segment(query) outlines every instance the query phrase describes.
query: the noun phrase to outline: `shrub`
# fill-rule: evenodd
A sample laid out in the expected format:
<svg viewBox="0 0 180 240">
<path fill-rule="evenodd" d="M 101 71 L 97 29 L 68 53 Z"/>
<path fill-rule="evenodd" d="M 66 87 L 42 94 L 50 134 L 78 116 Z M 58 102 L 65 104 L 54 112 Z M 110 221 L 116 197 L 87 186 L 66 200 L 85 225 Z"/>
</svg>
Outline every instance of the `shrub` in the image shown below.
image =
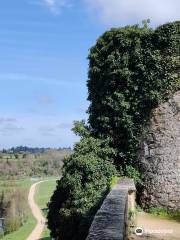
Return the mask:
<svg viewBox="0 0 180 240">
<path fill-rule="evenodd" d="M 18 217 L 14 218 L 7 218 L 5 224 L 5 234 L 8 234 L 19 229 L 21 226 L 22 225 L 21 221 L 22 220 Z"/>
<path fill-rule="evenodd" d="M 11 233 L 12 232 L 16 230 L 21 226 L 22 226 L 26 219 L 27 199 L 26 193 L 25 191 L 18 188 L 17 188 L 10 192 L 7 191 L 6 194 L 4 192 L 0 193 L 0 217 L 6 218 L 5 219 L 5 234 Z"/>
<path fill-rule="evenodd" d="M 111 150 L 107 147 L 105 142 L 86 135 L 87 131 L 79 143 L 75 147 L 74 153 L 65 160 L 62 179 L 58 182 L 57 187 L 53 195 L 49 204 L 48 225 L 51 231 L 51 236 L 57 239 L 70 240 L 83 240 L 86 236 L 94 215 L 108 191 L 111 184 L 112 177 L 116 175 L 116 170 L 112 163 L 108 158 L 108 154 L 103 155 L 103 152 L 111 153 Z M 77 123 L 76 127 L 79 127 Z"/>
<path fill-rule="evenodd" d="M 126 173 L 127 177 L 134 179 L 135 184 L 141 184 L 142 183 L 141 178 L 141 176 L 138 170 L 132 166 L 131 165 L 127 165 L 126 168 Z"/>
</svg>

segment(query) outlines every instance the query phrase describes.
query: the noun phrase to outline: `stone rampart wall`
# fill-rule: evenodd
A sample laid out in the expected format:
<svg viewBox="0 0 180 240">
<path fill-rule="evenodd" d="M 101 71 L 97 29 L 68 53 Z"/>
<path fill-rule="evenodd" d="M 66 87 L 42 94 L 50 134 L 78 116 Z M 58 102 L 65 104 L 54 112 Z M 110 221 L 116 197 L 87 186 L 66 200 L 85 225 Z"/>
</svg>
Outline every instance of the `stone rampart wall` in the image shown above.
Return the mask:
<svg viewBox="0 0 180 240">
<path fill-rule="evenodd" d="M 128 215 L 128 209 L 134 210 L 135 204 L 135 190 L 136 192 L 135 186 L 133 180 L 129 179 L 125 179 L 120 181 L 115 185 L 111 191 L 107 196 L 99 210 L 96 215 L 89 231 L 89 234 L 86 240 L 126 240 L 128 231 L 128 221 L 127 223 Z"/>
</svg>

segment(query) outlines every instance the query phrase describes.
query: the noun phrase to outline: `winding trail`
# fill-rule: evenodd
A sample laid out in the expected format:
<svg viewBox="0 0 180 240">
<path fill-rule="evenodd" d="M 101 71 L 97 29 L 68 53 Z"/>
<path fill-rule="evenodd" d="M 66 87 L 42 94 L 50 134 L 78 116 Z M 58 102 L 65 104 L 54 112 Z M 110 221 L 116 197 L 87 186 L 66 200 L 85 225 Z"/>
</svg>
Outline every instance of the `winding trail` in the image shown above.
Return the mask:
<svg viewBox="0 0 180 240">
<path fill-rule="evenodd" d="M 28 198 L 28 203 L 31 209 L 33 216 L 36 218 L 37 222 L 36 226 L 33 230 L 29 236 L 26 240 L 39 240 L 41 237 L 43 231 L 45 227 L 45 223 L 46 221 L 42 214 L 41 210 L 35 202 L 34 198 L 36 190 L 37 185 L 41 184 L 41 183 L 49 180 L 43 180 L 45 181 L 40 181 L 36 183 L 33 184 L 30 188 Z"/>
</svg>

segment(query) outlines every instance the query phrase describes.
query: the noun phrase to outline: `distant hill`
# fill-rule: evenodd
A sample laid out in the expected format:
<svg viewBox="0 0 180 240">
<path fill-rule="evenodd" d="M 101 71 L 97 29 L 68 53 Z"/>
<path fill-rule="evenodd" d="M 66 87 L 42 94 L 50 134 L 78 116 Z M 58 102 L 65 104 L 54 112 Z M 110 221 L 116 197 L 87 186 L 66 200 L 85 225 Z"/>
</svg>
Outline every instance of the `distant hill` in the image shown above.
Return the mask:
<svg viewBox="0 0 180 240">
<path fill-rule="evenodd" d="M 42 148 L 34 147 L 36 148 L 24 146 L 16 146 L 18 147 L 13 147 L 9 149 L 4 149 L 1 151 L 0 152 L 1 153 L 10 153 L 8 154 L 15 153 L 13 154 L 18 153 L 30 153 L 34 154 L 39 153 L 44 153 L 46 151 L 51 150 L 51 148 Z M 53 149 L 56 150 L 60 151 L 62 150 L 66 150 L 71 151 L 71 150 L 70 146 L 69 148 L 63 148 Z"/>
<path fill-rule="evenodd" d="M 69 148 L 60 149 L 40 148 L 16 147 L 18 148 L 14 148 L 4 151 L 4 150 L 0 152 L 0 179 L 9 178 L 7 179 L 14 178 L 28 177 L 37 176 L 39 177 L 44 176 L 59 176 L 61 173 L 61 169 L 63 165 L 63 161 L 66 156 L 72 153 L 72 150 Z"/>
</svg>

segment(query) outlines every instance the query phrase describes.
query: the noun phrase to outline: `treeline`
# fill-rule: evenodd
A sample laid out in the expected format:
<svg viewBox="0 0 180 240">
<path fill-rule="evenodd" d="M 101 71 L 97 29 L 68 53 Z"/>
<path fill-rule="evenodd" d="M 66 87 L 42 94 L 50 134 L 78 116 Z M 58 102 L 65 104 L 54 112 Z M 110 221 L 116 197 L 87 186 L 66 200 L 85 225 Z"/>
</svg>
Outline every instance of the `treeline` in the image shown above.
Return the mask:
<svg viewBox="0 0 180 240">
<path fill-rule="evenodd" d="M 14 153 L 12 154 L 19 153 L 30 153 L 34 154 L 43 153 L 46 151 L 48 151 L 52 149 L 50 148 L 41 148 L 35 147 L 35 148 L 24 146 L 16 146 L 18 147 L 13 147 L 9 149 L 4 149 L 1 151 L 0 152 L 1 153 L 5 153 L 9 154 L 7 153 L 11 154 Z M 53 150 L 60 150 L 58 151 L 65 150 L 71 150 L 70 146 L 69 148 L 58 148 Z"/>
<path fill-rule="evenodd" d="M 70 154 L 72 152 L 69 150 L 46 150 L 45 152 L 36 154 L 16 154 L 18 153 L 5 154 L 1 155 L 0 162 L 0 177 L 3 178 L 21 177 L 34 176 L 58 176 L 60 175 L 60 171 L 63 165 L 63 161 L 65 157 L 66 156 Z"/>
</svg>

